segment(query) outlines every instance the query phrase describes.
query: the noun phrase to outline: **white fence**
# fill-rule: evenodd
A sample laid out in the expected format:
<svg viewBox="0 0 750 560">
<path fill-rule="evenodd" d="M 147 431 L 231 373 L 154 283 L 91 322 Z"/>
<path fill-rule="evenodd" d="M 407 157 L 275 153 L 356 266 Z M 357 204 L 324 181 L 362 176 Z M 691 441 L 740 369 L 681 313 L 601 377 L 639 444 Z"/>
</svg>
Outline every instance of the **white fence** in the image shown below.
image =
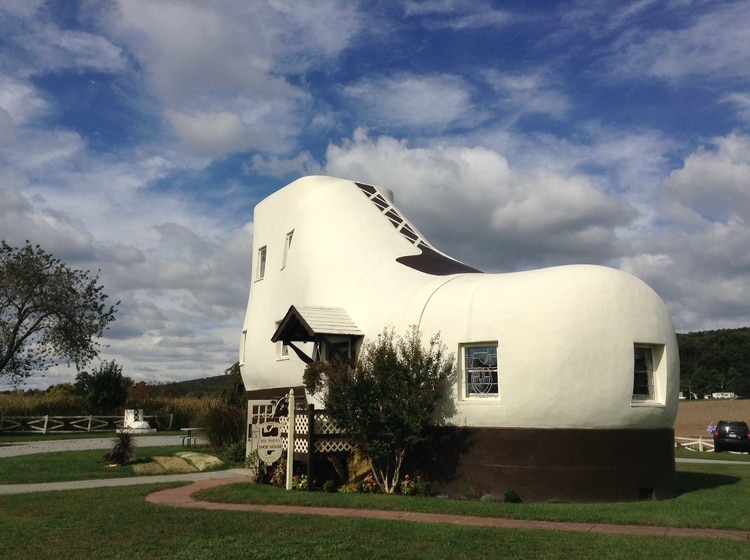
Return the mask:
<svg viewBox="0 0 750 560">
<path fill-rule="evenodd" d="M 123 415 L 111 416 L 83 415 L 75 416 L 54 416 L 50 415 L 36 416 L 10 416 L 0 415 L 0 433 L 13 433 L 24 432 L 48 434 L 53 433 L 107 432 L 116 430 L 123 422 Z M 145 421 L 156 417 L 144 416 Z"/>
<path fill-rule="evenodd" d="M 686 437 L 675 437 L 675 447 L 698 452 L 714 451 L 713 437 L 710 436 L 705 438 L 701 436 L 697 438 L 693 437 L 690 438 Z"/>
</svg>

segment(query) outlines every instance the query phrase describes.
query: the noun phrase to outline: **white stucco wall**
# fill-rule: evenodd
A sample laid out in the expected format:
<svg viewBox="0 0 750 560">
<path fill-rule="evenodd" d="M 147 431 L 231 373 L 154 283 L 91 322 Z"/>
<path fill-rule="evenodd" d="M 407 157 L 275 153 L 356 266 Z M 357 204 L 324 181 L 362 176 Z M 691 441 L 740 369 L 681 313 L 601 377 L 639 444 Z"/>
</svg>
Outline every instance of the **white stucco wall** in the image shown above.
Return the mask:
<svg viewBox="0 0 750 560">
<path fill-rule="evenodd" d="M 276 345 L 269 340 L 290 305 L 343 307 L 369 340 L 391 326 L 400 334 L 416 323 L 426 338 L 437 332 L 460 360 L 462 344 L 488 342 L 497 343 L 500 395 L 465 399 L 460 365 L 456 393 L 456 424 L 473 426 L 605 428 L 610 427 L 672 427 L 676 415 L 679 377 L 679 361 L 673 325 L 662 301 L 652 289 L 633 276 L 614 269 L 586 265 L 561 267 L 509 274 L 476 274 L 430 275 L 396 262 L 396 258 L 421 252 L 401 235 L 352 181 L 323 177 L 306 177 L 265 198 L 255 209 L 252 282 L 239 357 L 245 385 L 248 390 L 301 384 L 304 365 L 291 351 L 288 359 L 278 359 Z M 654 398 L 646 402 L 632 402 L 633 374 L 633 345 L 645 344 L 664 351 L 655 374 Z M 259 248 L 267 247 L 264 279 L 256 280 Z M 295 232 L 284 264 L 284 247 L 288 233 Z"/>
</svg>

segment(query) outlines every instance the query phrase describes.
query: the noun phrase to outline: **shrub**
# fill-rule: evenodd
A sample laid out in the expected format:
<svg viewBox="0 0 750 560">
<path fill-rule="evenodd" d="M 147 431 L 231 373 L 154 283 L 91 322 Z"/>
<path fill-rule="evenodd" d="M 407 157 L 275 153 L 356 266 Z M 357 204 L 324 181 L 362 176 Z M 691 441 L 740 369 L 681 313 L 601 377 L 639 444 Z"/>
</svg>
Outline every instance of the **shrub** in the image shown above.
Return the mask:
<svg viewBox="0 0 750 560">
<path fill-rule="evenodd" d="M 294 475 L 292 482 L 292 488 L 296 490 L 308 490 L 308 476 L 304 475 Z"/>
<path fill-rule="evenodd" d="M 245 460 L 245 442 L 237 442 L 225 445 L 219 450 L 218 454 L 221 459 L 227 462 L 234 463 L 243 463 Z"/>
<path fill-rule="evenodd" d="M 402 495 L 407 495 L 426 496 L 430 494 L 430 482 L 425 478 L 419 475 L 413 478 L 406 474 L 400 484 L 400 491 Z"/>
<path fill-rule="evenodd" d="M 104 456 L 105 460 L 112 464 L 124 465 L 131 460 L 135 452 L 136 446 L 135 440 L 129 432 L 119 432 L 113 440 L 113 446 L 112 451 Z"/>
<path fill-rule="evenodd" d="M 226 446 L 234 444 L 243 443 L 245 439 L 245 416 L 242 410 L 234 407 L 230 407 L 222 404 L 217 404 L 205 412 L 199 421 L 203 429 L 203 433 L 208 440 L 212 449 L 217 451 Z"/>
<path fill-rule="evenodd" d="M 380 488 L 372 473 L 368 473 L 363 479 L 358 482 L 357 487 L 357 491 L 363 493 L 378 493 L 380 490 Z"/>
<path fill-rule="evenodd" d="M 522 503 L 522 498 L 514 491 L 509 489 L 504 492 L 504 503 Z"/>
</svg>

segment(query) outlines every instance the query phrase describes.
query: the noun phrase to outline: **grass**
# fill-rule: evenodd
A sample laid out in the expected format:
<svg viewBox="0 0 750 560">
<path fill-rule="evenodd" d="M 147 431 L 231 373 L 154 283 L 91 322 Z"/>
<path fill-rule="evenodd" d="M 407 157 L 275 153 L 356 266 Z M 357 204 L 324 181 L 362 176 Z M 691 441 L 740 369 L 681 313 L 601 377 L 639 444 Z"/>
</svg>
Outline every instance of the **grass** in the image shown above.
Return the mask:
<svg viewBox="0 0 750 560">
<path fill-rule="evenodd" d="M 438 499 L 362 494 L 334 494 L 299 492 L 287 492 L 278 488 L 247 483 L 238 483 L 200 492 L 195 496 L 206 501 L 233 503 L 279 504 L 430 512 L 473 516 L 597 523 L 750 530 L 750 510 L 746 507 L 750 500 L 750 469 L 747 465 L 695 464 L 679 464 L 676 481 L 681 495 L 671 500 L 591 504 L 571 504 L 549 503 L 527 504 Z"/>
<path fill-rule="evenodd" d="M 103 457 L 108 450 L 94 450 L 44 453 L 4 458 L 0 459 L 0 484 L 23 484 L 45 482 L 56 482 L 76 480 L 122 478 L 136 476 L 131 466 L 110 467 Z M 137 447 L 133 463 L 149 462 L 153 456 L 170 456 L 187 449 L 178 445 L 159 447 Z M 189 451 L 208 452 L 206 447 L 190 447 Z"/>
<path fill-rule="evenodd" d="M 153 484 L 131 487 L 76 490 L 0 496 L 0 558 L 12 560 L 36 559 L 161 557 L 178 559 L 229 558 L 423 558 L 538 558 L 542 559 L 645 558 L 747 558 L 747 543 L 713 539 L 611 535 L 520 529 L 501 529 L 410 522 L 203 510 L 150 505 L 143 498 L 153 491 L 174 485 Z M 672 500 L 614 504 L 510 504 L 377 495 L 290 492 L 242 482 L 200 493 L 214 501 L 324 505 L 552 520 L 750 529 L 750 515 L 745 511 L 750 495 L 750 464 L 697 464 L 679 463 L 677 477 L 681 495 Z M 7 475 L 23 478 L 29 483 L 55 476 L 60 480 L 108 477 L 101 450 L 31 455 L 0 459 L 0 480 L 7 483 Z M 171 454 L 182 447 L 139 448 L 139 460 L 155 454 Z M 114 469 L 119 477 L 126 469 Z"/>
<path fill-rule="evenodd" d="M 145 495 L 167 485 L 144 486 L 0 496 L 0 557 L 15 560 L 102 558 L 171 558 L 175 559 L 242 558 L 304 558 L 349 559 L 358 557 L 372 559 L 387 558 L 452 559 L 497 558 L 580 559 L 678 558 L 682 560 L 705 558 L 723 559 L 747 557 L 747 542 L 691 538 L 626 536 L 534 530 L 480 528 L 454 525 L 241 512 L 213 511 L 152 505 L 145 502 Z"/>
<path fill-rule="evenodd" d="M 698 452 L 681 449 L 675 449 L 675 458 L 695 459 L 721 461 L 730 461 L 750 464 L 750 454 L 746 453 L 724 452 L 716 453 L 712 451 L 702 452 Z"/>
</svg>

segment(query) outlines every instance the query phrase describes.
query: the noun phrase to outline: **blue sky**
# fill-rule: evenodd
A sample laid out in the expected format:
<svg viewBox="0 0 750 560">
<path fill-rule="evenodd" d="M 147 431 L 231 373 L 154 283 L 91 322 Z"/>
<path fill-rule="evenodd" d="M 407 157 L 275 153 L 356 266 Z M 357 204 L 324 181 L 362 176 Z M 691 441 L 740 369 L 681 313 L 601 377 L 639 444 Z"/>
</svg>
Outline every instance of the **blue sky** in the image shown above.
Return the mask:
<svg viewBox="0 0 750 560">
<path fill-rule="evenodd" d="M 750 13 L 745 2 L 685 1 L 592 2 L 370 1 L 68 1 L 0 0 L 0 237 L 17 246 L 30 239 L 73 267 L 97 270 L 108 295 L 123 302 L 101 358 L 116 360 L 135 381 L 167 381 L 221 374 L 235 359 L 249 287 L 253 206 L 264 197 L 304 174 L 326 174 L 360 180 L 393 189 L 398 206 L 440 250 L 487 272 L 504 272 L 573 263 L 599 263 L 629 271 L 649 283 L 667 303 L 679 333 L 750 325 Z M 76 371 L 62 367 L 27 382 L 27 388 L 73 380 Z"/>
</svg>

